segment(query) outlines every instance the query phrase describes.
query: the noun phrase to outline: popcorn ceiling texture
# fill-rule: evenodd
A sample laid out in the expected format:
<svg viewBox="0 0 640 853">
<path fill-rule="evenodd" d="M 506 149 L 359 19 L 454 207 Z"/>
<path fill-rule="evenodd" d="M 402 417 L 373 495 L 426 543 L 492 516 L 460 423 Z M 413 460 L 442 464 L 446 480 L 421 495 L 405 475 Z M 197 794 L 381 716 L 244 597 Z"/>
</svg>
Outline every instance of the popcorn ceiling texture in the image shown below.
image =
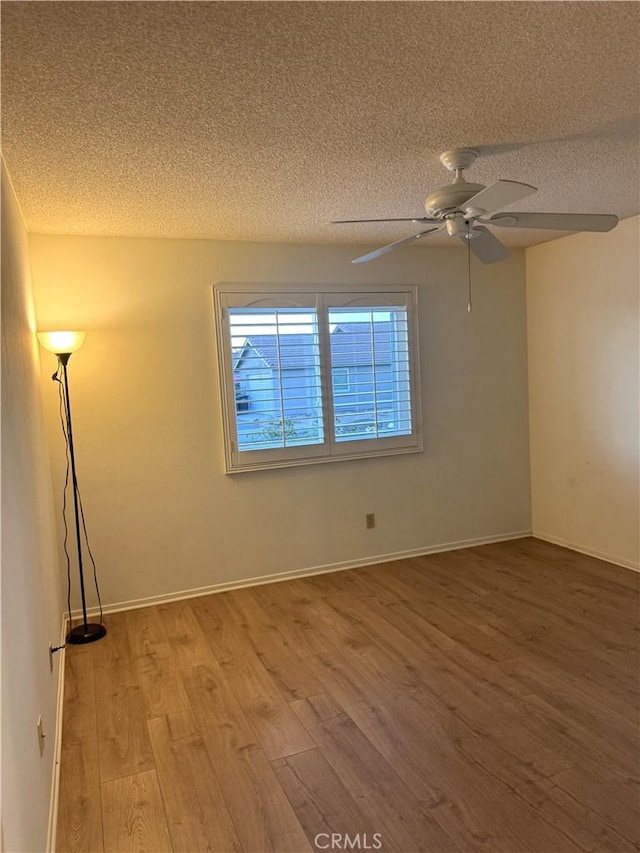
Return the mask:
<svg viewBox="0 0 640 853">
<path fill-rule="evenodd" d="M 411 233 L 412 225 L 330 226 L 330 219 L 422 215 L 426 192 L 451 181 L 438 159 L 441 150 L 462 145 L 480 147 L 485 155 L 468 173 L 470 181 L 488 184 L 501 177 L 535 184 L 540 191 L 512 208 L 539 211 L 638 213 L 639 4 L 632 2 L 5 2 L 2 9 L 3 151 L 30 231 L 66 234 L 153 236 L 234 240 L 380 244 Z M 528 245 L 558 236 L 558 232 L 504 231 L 499 236 L 511 245 Z M 421 245 L 447 242 L 440 234 Z"/>
</svg>

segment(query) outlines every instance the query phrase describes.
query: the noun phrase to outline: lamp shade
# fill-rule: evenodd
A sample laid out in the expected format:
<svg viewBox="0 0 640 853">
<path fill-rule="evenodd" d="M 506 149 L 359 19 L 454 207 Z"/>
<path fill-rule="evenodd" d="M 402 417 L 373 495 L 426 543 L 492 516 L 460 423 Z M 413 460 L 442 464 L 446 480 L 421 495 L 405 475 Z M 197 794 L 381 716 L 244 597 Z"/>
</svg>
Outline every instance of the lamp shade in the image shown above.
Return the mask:
<svg viewBox="0 0 640 853">
<path fill-rule="evenodd" d="M 47 350 L 55 354 L 70 354 L 76 351 L 81 347 L 85 340 L 86 332 L 82 331 L 52 331 L 48 332 L 38 332 L 37 334 L 40 344 Z"/>
</svg>

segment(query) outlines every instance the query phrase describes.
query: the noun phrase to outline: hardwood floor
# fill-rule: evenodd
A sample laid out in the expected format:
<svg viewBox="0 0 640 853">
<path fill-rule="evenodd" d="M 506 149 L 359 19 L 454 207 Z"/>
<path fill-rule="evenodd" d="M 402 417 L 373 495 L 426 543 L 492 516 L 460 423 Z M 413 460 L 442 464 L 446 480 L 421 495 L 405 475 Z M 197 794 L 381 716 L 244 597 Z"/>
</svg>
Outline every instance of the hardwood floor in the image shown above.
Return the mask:
<svg viewBox="0 0 640 853">
<path fill-rule="evenodd" d="M 633 851 L 639 844 L 639 674 L 638 599 L 640 575 L 532 538 L 228 592 L 109 616 L 107 637 L 96 644 L 67 648 L 58 840 L 58 851 L 293 852 L 339 849 L 442 853 L 551 853 Z"/>
</svg>

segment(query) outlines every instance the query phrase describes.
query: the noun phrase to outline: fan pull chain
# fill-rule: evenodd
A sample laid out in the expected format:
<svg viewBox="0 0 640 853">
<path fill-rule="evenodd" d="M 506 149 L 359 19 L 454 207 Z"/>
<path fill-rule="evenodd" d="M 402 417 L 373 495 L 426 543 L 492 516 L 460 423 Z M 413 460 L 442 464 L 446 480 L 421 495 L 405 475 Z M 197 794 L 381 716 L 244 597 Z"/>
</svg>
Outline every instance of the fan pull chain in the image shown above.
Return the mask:
<svg viewBox="0 0 640 853">
<path fill-rule="evenodd" d="M 471 269 L 470 230 L 470 223 L 471 222 L 467 221 L 467 249 L 468 271 L 468 302 L 467 309 L 468 313 L 472 313 L 472 292 L 471 273 Z"/>
</svg>

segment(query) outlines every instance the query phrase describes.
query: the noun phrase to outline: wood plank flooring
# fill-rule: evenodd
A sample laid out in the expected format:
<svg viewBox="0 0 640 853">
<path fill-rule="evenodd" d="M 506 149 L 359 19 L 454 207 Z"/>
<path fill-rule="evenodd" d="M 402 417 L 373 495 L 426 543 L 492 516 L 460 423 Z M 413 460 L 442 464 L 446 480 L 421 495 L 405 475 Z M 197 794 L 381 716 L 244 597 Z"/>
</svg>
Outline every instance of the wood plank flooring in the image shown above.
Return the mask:
<svg viewBox="0 0 640 853">
<path fill-rule="evenodd" d="M 58 850 L 82 853 L 141 851 L 278 853 L 344 849 L 442 853 L 621 853 L 639 848 L 639 574 L 533 539 L 524 539 L 185 600 L 107 617 L 108 636 L 96 644 L 67 648 L 58 839 Z"/>
</svg>

